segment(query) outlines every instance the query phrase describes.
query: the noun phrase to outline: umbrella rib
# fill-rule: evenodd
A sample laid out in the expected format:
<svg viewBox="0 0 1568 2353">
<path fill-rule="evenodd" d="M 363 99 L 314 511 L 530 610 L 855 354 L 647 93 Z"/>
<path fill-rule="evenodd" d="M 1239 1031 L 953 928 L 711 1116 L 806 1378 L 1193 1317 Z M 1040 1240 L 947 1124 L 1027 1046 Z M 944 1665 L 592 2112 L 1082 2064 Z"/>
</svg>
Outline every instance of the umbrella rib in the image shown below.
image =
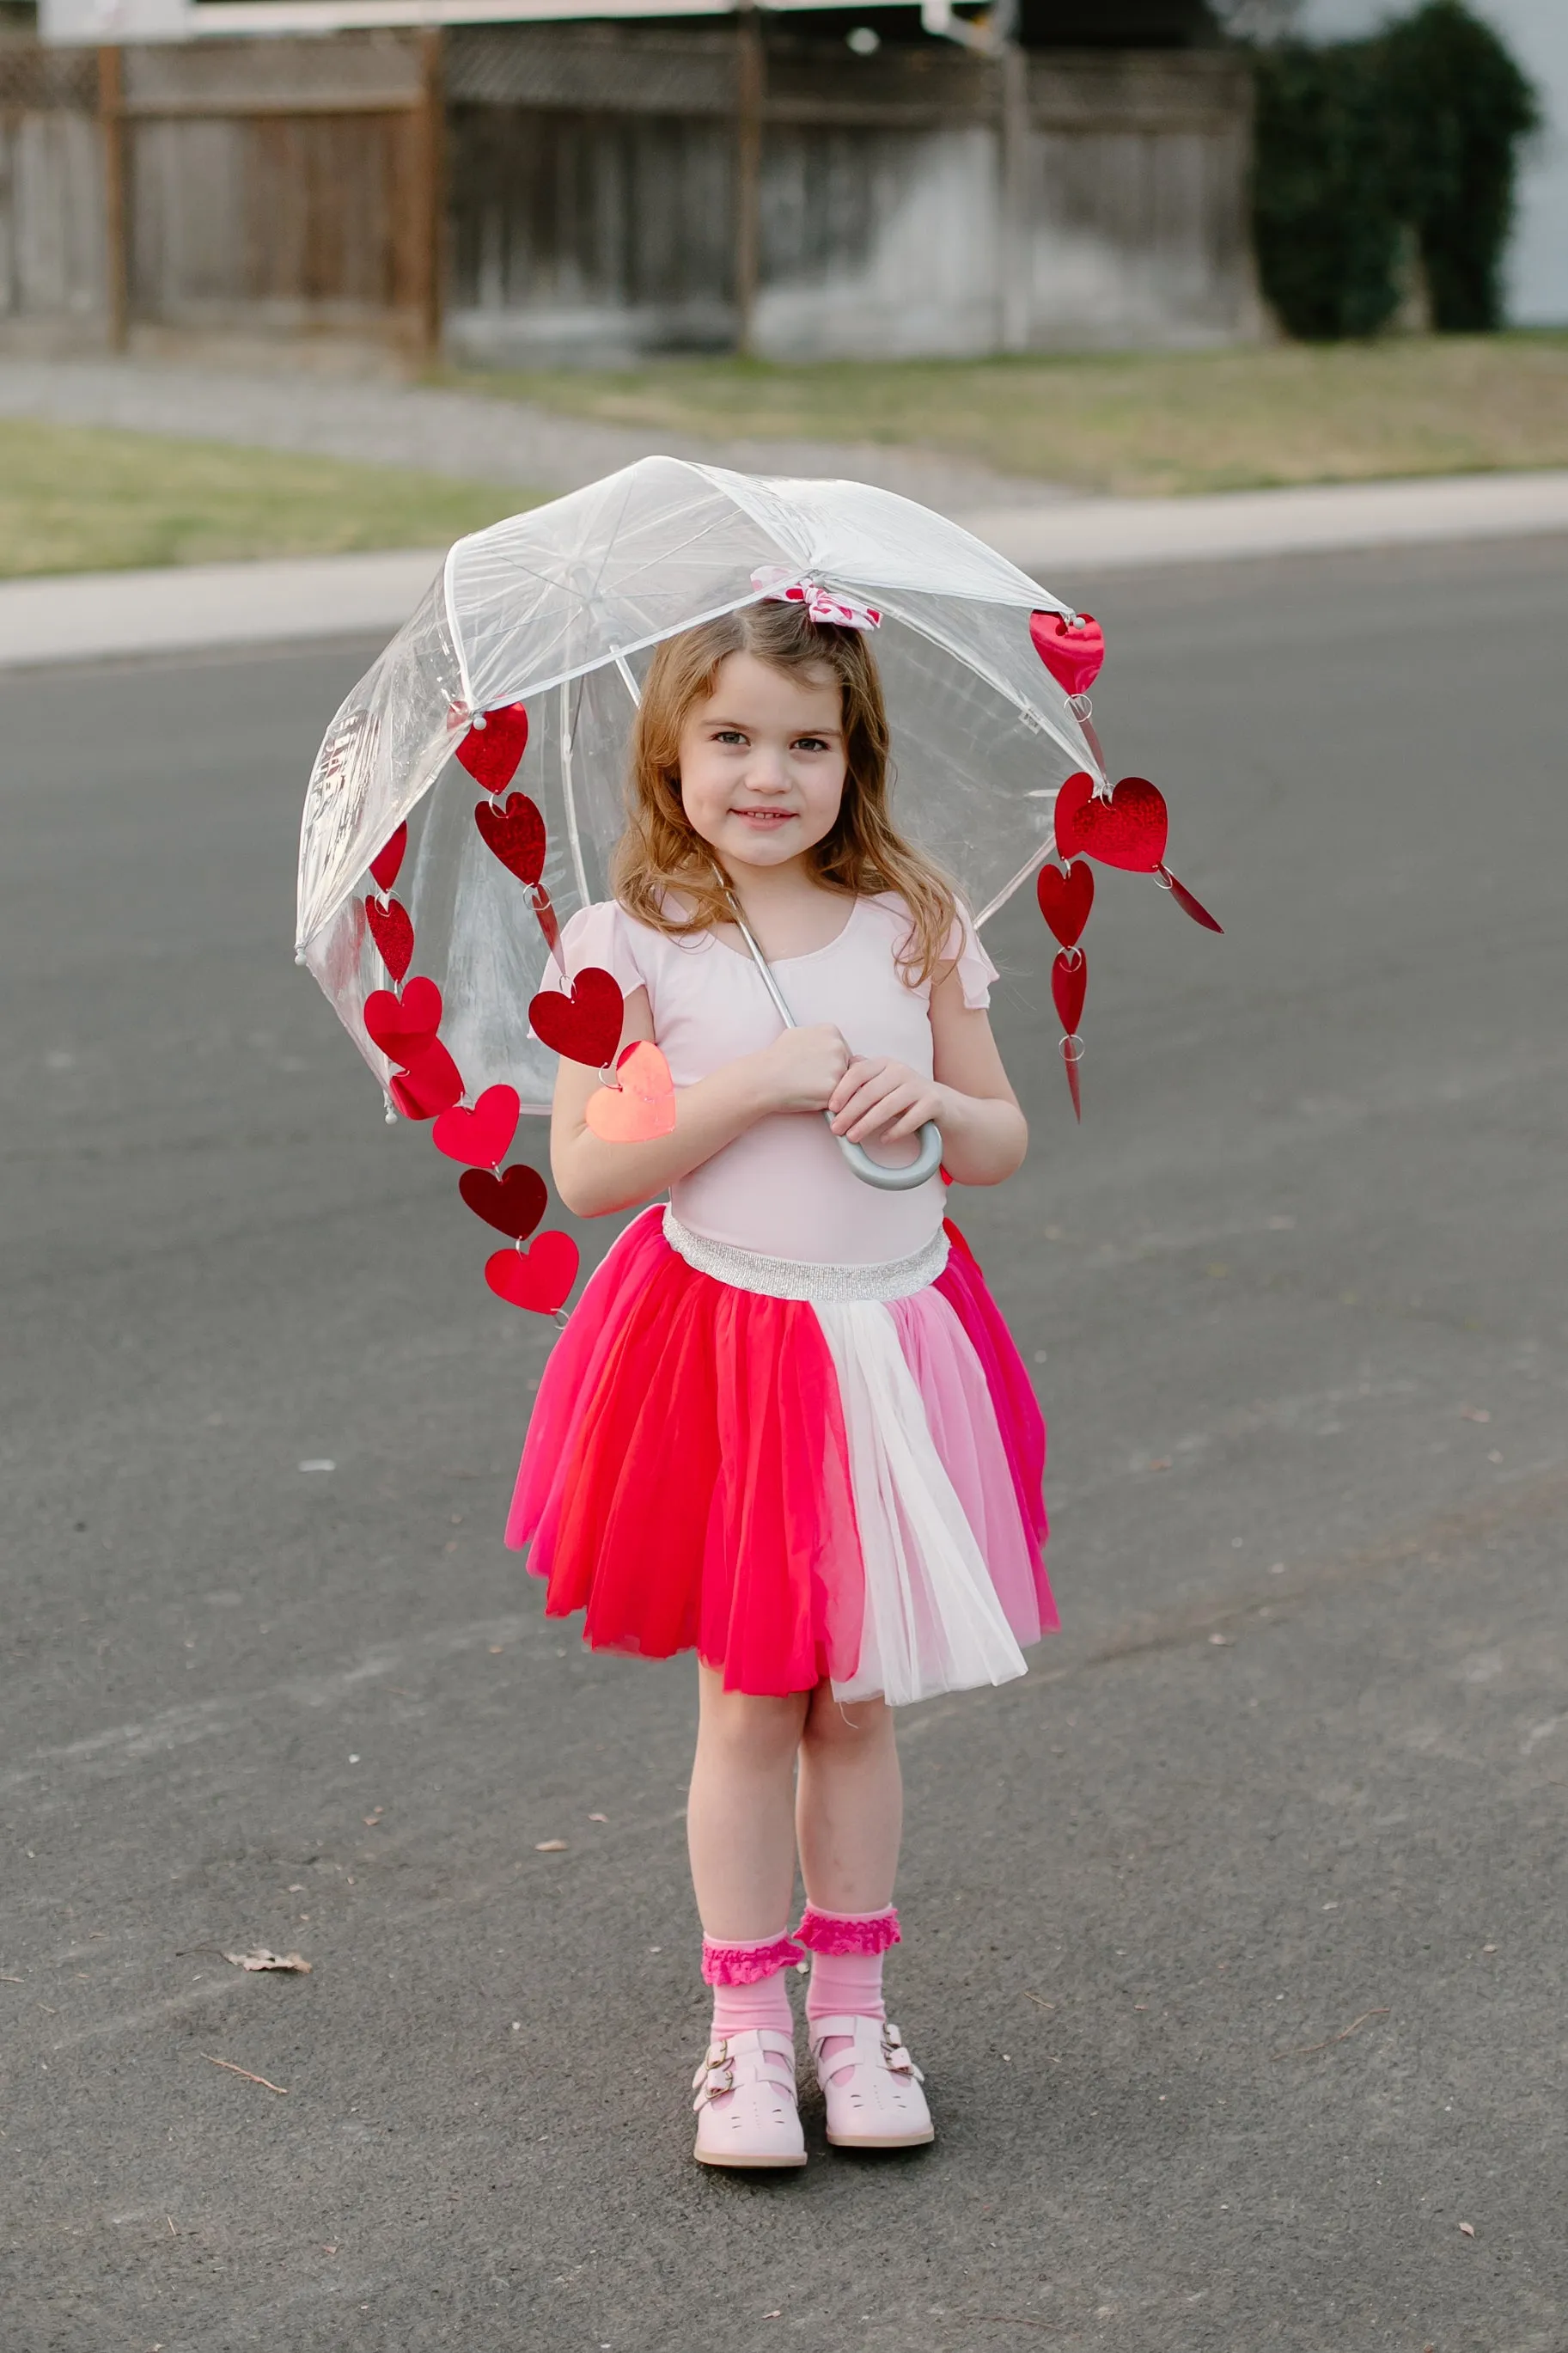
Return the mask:
<svg viewBox="0 0 1568 2353">
<path fill-rule="evenodd" d="M 566 813 L 569 847 L 581 902 L 585 907 L 589 902 L 589 891 L 582 849 L 578 818 L 572 780 L 572 713 L 570 699 L 570 681 L 563 681 L 560 689 L 561 770 L 563 799 Z"/>
</svg>

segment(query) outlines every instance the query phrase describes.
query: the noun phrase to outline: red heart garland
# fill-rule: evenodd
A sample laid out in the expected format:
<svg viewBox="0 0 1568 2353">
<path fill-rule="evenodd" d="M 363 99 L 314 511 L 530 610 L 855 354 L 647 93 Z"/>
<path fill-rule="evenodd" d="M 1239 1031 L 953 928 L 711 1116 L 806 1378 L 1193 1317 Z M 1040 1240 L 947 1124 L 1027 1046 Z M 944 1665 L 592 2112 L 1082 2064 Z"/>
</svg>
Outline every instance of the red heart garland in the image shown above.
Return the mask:
<svg viewBox="0 0 1568 2353">
<path fill-rule="evenodd" d="M 363 902 L 368 926 L 382 959 L 394 980 L 400 983 L 407 973 L 415 949 L 414 926 L 406 910 L 395 898 L 384 902 L 368 895 Z"/>
<path fill-rule="evenodd" d="M 1098 797 L 1089 773 L 1080 770 L 1067 779 L 1058 793 L 1053 814 L 1058 851 L 1067 862 L 1082 854 L 1126 871 L 1154 872 L 1161 867 L 1168 832 L 1168 813 L 1163 797 L 1150 781 L 1131 776 L 1119 781 L 1109 798 Z"/>
<path fill-rule="evenodd" d="M 407 842 L 407 826 L 405 822 L 400 824 L 371 862 L 370 871 L 380 891 L 389 892 L 396 881 L 405 853 Z"/>
<path fill-rule="evenodd" d="M 444 1111 L 433 1129 L 433 1140 L 439 1152 L 470 1168 L 488 1169 L 497 1166 L 510 1148 L 517 1128 L 521 1106 L 517 1090 L 504 1083 L 487 1088 L 471 1109 L 458 1105 Z"/>
<path fill-rule="evenodd" d="M 530 889 L 539 884 L 545 855 L 546 839 L 542 816 L 534 803 L 522 792 L 514 792 L 500 806 L 494 802 L 476 804 L 474 814 L 476 825 L 493 855 Z"/>
<path fill-rule="evenodd" d="M 1050 673 L 1069 695 L 1086 692 L 1101 669 L 1106 650 L 1103 631 L 1091 615 L 1078 616 L 1070 624 L 1065 615 L 1040 610 L 1030 615 L 1030 634 L 1037 651 Z"/>
<path fill-rule="evenodd" d="M 525 751 L 529 732 L 526 707 L 519 702 L 477 716 L 455 751 L 458 760 L 482 787 L 493 796 L 502 791 L 511 782 Z"/>
<path fill-rule="evenodd" d="M 1054 1002 L 1064 1029 L 1070 1038 L 1077 1034 L 1087 990 L 1087 960 L 1081 948 L 1074 947 L 1060 952 L 1054 960 L 1051 970 L 1051 987 Z"/>
<path fill-rule="evenodd" d="M 499 1176 L 488 1169 L 470 1167 L 459 1180 L 459 1192 L 466 1205 L 487 1224 L 517 1240 L 525 1240 L 539 1224 L 547 1206 L 547 1188 L 536 1170 L 525 1164 L 513 1164 Z"/>
<path fill-rule="evenodd" d="M 1095 890 L 1093 871 L 1086 863 L 1075 862 L 1063 871 L 1049 865 L 1043 866 L 1037 878 L 1037 895 L 1042 917 L 1064 948 L 1072 948 L 1080 937 L 1091 910 Z"/>
<path fill-rule="evenodd" d="M 626 1015 L 622 991 L 610 973 L 589 965 L 576 975 L 569 996 L 555 990 L 542 990 L 531 1000 L 528 1016 L 535 1036 L 551 1050 L 595 1070 L 603 1068 L 616 1052 Z"/>
<path fill-rule="evenodd" d="M 420 976 L 408 983 L 400 997 L 383 988 L 372 992 L 365 1001 L 363 1017 L 368 1036 L 394 1062 L 406 1065 L 412 1054 L 434 1040 L 442 1017 L 442 998 L 435 982 Z"/>
<path fill-rule="evenodd" d="M 462 1077 L 450 1053 L 437 1039 L 432 1038 L 416 1050 L 407 1050 L 405 1067 L 391 1079 L 388 1089 L 398 1109 L 410 1119 L 422 1120 L 445 1112 L 458 1103 L 465 1090 Z"/>
<path fill-rule="evenodd" d="M 555 1229 L 540 1235 L 529 1250 L 499 1250 L 487 1261 L 484 1273 L 489 1288 L 500 1297 L 519 1307 L 552 1314 L 563 1305 L 575 1278 L 579 1259 L 578 1247 L 569 1235 Z"/>
</svg>

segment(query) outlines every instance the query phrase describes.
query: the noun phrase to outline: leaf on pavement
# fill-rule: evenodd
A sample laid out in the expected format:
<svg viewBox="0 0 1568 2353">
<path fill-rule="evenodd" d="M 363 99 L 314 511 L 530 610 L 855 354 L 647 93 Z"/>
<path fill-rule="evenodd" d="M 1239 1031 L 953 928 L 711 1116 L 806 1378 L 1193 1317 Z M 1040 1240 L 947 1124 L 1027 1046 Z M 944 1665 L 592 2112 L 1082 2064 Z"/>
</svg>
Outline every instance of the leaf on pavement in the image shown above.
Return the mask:
<svg viewBox="0 0 1568 2353">
<path fill-rule="evenodd" d="M 254 1972 L 263 1971 L 310 1974 L 312 1965 L 297 1953 L 281 1956 L 265 1947 L 259 1947 L 246 1953 L 226 1951 L 223 1957 L 229 1962 L 246 1971 Z"/>
</svg>

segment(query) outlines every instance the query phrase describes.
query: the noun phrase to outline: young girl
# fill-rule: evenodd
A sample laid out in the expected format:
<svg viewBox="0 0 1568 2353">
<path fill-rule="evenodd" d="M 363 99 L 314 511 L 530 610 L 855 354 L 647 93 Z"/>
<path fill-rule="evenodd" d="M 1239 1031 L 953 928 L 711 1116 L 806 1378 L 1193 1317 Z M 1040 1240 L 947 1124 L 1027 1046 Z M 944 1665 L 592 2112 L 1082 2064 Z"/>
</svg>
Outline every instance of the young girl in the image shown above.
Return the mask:
<svg viewBox="0 0 1568 2353">
<path fill-rule="evenodd" d="M 585 1610 L 589 1643 L 655 1656 L 697 1649 L 700 1716 L 687 1819 L 713 2030 L 695 2081 L 699 2161 L 737 2168 L 804 2164 L 786 1968 L 812 1953 L 807 2027 L 833 2145 L 896 2149 L 933 2137 L 921 2074 L 882 2005 L 882 1954 L 900 1939 L 893 1896 L 902 1813 L 892 1706 L 1025 1672 L 1022 1648 L 1057 1622 L 1042 1564 L 1044 1428 L 1026 1372 L 971 1255 L 944 1222 L 942 1179 L 888 1192 L 858 1179 L 836 1138 L 906 1166 L 922 1124 L 940 1124 L 946 1172 L 961 1184 L 999 1184 L 1022 1163 L 1027 1133 L 986 1021 L 991 965 L 950 886 L 891 822 L 887 715 L 865 628 L 816 625 L 799 602 L 763 602 L 663 642 L 653 659 L 637 723 L 615 900 L 582 910 L 563 933 L 568 969 L 607 968 L 626 994 L 625 1041 L 654 1040 L 677 1087 L 674 1131 L 645 1143 L 603 1141 L 584 1122 L 595 1074 L 563 1060 L 555 1093 L 551 1158 L 560 1197 L 578 1215 L 602 1216 L 668 1194 L 628 1225 L 588 1284 L 548 1365 L 529 1430 L 507 1535 L 547 1581 L 550 1614 Z M 782 1022 L 732 916 L 738 907 L 801 1027 Z M 807 1900 L 798 1928 L 787 1932 L 797 1854 Z"/>
</svg>

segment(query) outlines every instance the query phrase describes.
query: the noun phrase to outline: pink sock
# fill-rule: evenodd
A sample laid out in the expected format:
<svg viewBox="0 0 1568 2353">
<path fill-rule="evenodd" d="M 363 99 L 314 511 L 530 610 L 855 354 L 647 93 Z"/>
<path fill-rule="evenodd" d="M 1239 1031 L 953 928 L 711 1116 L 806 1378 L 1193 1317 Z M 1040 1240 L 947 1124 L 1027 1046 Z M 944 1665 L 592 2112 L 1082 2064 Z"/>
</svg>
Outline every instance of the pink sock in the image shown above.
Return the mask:
<svg viewBox="0 0 1568 2353">
<path fill-rule="evenodd" d="M 848 2014 L 883 2021 L 886 2015 L 882 1991 L 883 1961 L 887 1949 L 900 1940 L 898 1915 L 892 1906 L 869 1915 L 836 1915 L 808 1905 L 796 1935 L 814 1955 L 806 2002 L 807 2021 Z M 829 2036 L 822 2045 L 824 2058 L 830 2060 L 848 2045 L 848 2037 Z"/>
<path fill-rule="evenodd" d="M 714 1990 L 711 2040 L 752 2030 L 770 2029 L 793 2037 L 794 2026 L 784 1972 L 804 1957 L 800 1946 L 781 1930 L 777 1936 L 761 1939 L 721 1943 L 704 1936 L 702 1975 Z"/>
</svg>

